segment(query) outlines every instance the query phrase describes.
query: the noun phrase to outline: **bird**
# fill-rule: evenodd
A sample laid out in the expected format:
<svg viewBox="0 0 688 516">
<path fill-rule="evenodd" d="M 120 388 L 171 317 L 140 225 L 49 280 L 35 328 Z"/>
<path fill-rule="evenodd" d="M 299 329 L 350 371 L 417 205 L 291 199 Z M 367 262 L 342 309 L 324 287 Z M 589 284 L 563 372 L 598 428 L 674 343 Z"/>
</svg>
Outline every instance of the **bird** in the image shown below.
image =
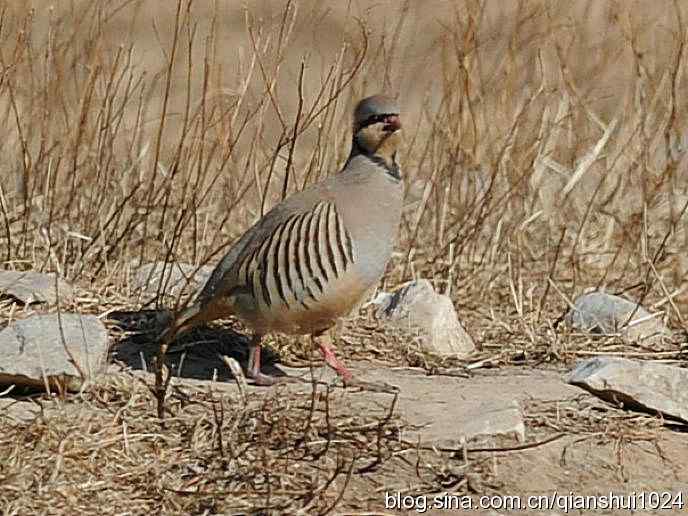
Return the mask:
<svg viewBox="0 0 688 516">
<path fill-rule="evenodd" d="M 268 375 L 261 371 L 261 341 L 266 334 L 309 335 L 318 347 L 326 363 L 334 369 L 346 385 L 356 383 L 352 374 L 332 351 L 332 331 L 339 319 L 349 314 L 374 289 L 385 270 L 396 242 L 403 204 L 404 191 L 398 156 L 403 139 L 399 105 L 391 96 L 378 94 L 360 100 L 353 111 L 352 143 L 349 156 L 340 171 L 284 199 L 263 216 L 236 241 L 217 265 L 191 305 L 179 312 L 166 333 L 176 336 L 198 325 L 230 316 L 238 318 L 251 330 L 247 376 L 257 385 L 272 385 L 290 377 Z"/>
</svg>

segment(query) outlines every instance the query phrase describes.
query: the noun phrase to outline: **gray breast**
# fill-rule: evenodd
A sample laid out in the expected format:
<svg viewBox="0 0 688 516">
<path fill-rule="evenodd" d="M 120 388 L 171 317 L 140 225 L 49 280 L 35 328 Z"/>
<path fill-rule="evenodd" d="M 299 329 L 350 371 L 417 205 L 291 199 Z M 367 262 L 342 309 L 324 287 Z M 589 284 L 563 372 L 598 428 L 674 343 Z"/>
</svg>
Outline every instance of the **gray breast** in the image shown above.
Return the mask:
<svg viewBox="0 0 688 516">
<path fill-rule="evenodd" d="M 389 174 L 379 166 L 367 159 L 361 157 L 360 162 L 352 162 L 352 170 L 341 174 L 338 178 L 344 186 L 336 188 L 337 203 L 345 225 L 350 231 L 359 257 L 355 266 L 362 281 L 369 284 L 376 282 L 383 273 L 396 242 L 403 203 L 403 186 L 400 179 Z"/>
</svg>

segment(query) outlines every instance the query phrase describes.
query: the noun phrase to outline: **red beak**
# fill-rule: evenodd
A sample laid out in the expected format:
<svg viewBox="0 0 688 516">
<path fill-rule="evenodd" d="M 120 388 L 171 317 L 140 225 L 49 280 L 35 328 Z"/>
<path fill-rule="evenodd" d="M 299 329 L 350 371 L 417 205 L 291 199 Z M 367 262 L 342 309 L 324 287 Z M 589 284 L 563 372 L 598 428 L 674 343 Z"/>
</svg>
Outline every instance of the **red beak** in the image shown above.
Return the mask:
<svg viewBox="0 0 688 516">
<path fill-rule="evenodd" d="M 401 129 L 401 124 L 400 119 L 398 115 L 390 115 L 385 118 L 385 123 L 384 130 L 390 132 L 394 132 Z"/>
</svg>

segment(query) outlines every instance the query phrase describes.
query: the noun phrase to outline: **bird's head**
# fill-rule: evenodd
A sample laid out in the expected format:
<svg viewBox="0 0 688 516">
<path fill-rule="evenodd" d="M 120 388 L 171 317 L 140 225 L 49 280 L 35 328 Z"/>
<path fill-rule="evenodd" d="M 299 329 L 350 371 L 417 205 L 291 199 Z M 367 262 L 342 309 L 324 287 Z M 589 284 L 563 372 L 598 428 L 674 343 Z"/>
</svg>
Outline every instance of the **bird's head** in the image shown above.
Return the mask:
<svg viewBox="0 0 688 516">
<path fill-rule="evenodd" d="M 382 95 L 376 95 L 362 99 L 358 104 L 354 112 L 353 129 L 354 146 L 360 153 L 383 160 L 389 166 L 396 166 L 395 155 L 402 141 L 401 131 L 400 112 L 397 102 L 388 96 Z"/>
</svg>

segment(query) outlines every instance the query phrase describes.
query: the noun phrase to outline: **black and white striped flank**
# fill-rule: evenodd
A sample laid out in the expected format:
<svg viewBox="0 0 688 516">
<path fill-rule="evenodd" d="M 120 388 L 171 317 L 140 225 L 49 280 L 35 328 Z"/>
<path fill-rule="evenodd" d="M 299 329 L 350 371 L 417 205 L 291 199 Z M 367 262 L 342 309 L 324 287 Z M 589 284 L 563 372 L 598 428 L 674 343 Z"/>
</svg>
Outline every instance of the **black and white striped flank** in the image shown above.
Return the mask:
<svg viewBox="0 0 688 516">
<path fill-rule="evenodd" d="M 238 279 L 249 289 L 259 305 L 267 307 L 280 303 L 291 309 L 297 305 L 307 309 L 320 300 L 326 289 L 328 283 L 341 277 L 356 259 L 352 240 L 334 204 L 330 202 L 320 202 L 310 211 L 289 217 L 281 224 L 250 254 L 244 259 L 239 268 Z"/>
</svg>

